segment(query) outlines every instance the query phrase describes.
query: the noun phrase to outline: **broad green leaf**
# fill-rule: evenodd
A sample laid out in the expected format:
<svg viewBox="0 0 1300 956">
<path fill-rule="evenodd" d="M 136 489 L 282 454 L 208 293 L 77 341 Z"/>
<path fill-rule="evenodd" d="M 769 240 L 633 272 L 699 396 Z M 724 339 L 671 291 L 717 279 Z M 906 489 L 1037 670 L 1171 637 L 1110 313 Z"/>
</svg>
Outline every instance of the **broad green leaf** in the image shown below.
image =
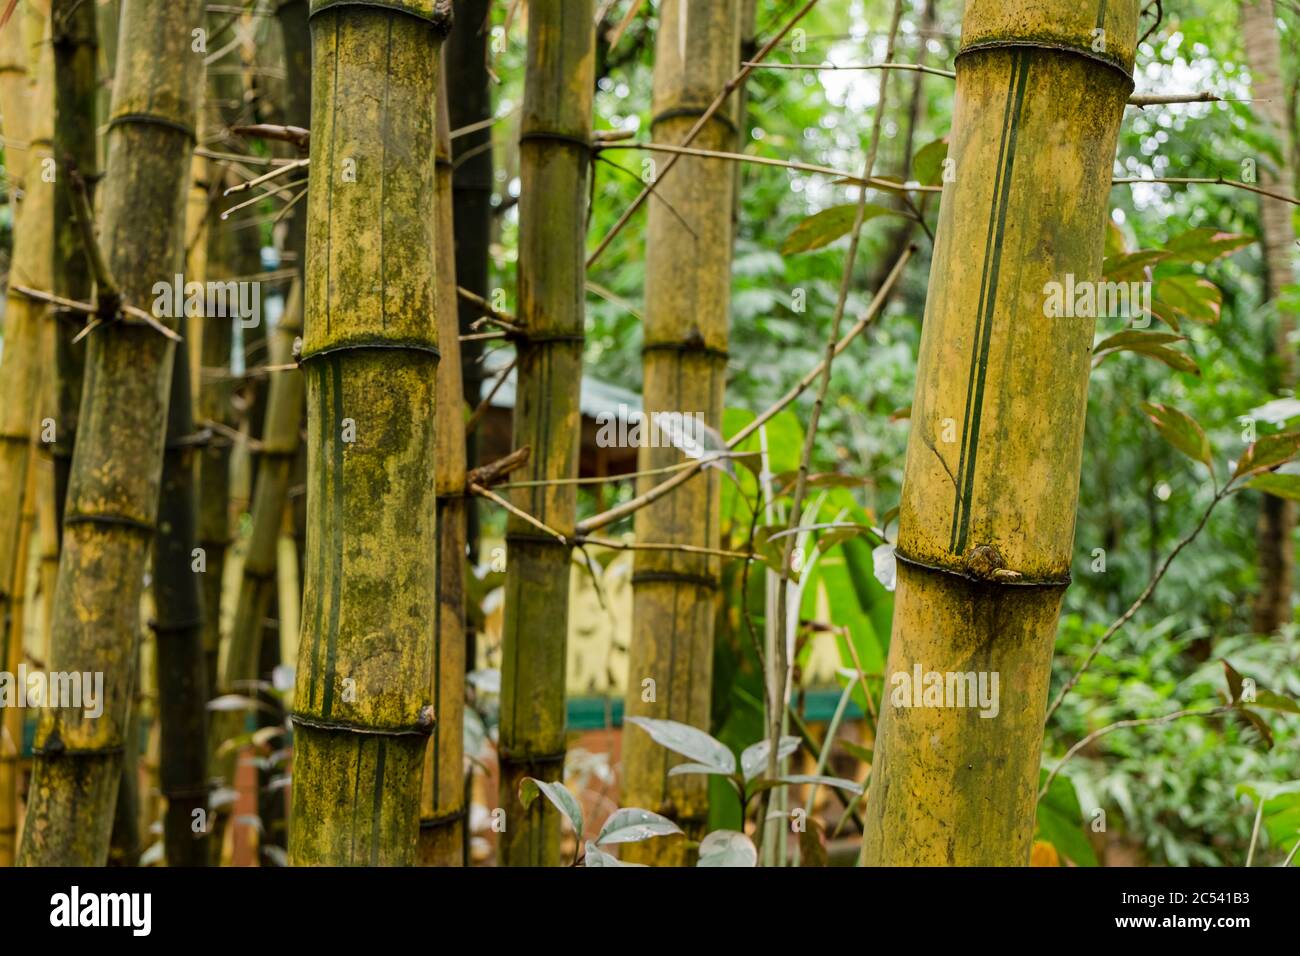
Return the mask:
<svg viewBox="0 0 1300 956">
<path fill-rule="evenodd" d="M 741 755 L 741 765 L 744 778 L 747 782 L 765 770 L 770 750 L 770 741 L 765 739 L 746 748 Z M 800 738 L 792 736 L 782 736 L 780 741 L 777 753 L 778 762 L 794 754 L 800 746 Z"/>
<path fill-rule="evenodd" d="M 1164 250 L 1141 250 L 1136 252 L 1109 256 L 1103 261 L 1103 277 L 1109 281 L 1141 281 L 1148 278 L 1148 269 L 1168 257 L 1169 253 Z"/>
<path fill-rule="evenodd" d="M 1171 259 L 1206 264 L 1241 247 L 1254 243 L 1257 239 L 1247 235 L 1223 232 L 1211 227 L 1202 227 L 1187 231 L 1171 239 L 1165 247 Z"/>
<path fill-rule="evenodd" d="M 943 164 L 948 155 L 949 147 L 948 139 L 945 137 L 922 146 L 914 155 L 912 166 L 913 174 L 918 182 L 924 185 L 942 185 Z"/>
<path fill-rule="evenodd" d="M 1096 867 L 1098 863 L 1095 853 L 1084 831 L 1083 815 L 1073 783 L 1065 775 L 1058 774 L 1037 806 L 1037 827 L 1040 837 L 1053 845 L 1061 855 L 1066 857 L 1079 866 Z M 1040 770 L 1040 787 L 1046 779 L 1047 770 Z"/>
<path fill-rule="evenodd" d="M 588 868 L 599 867 L 643 867 L 647 864 L 623 862 L 612 855 L 601 850 L 592 841 L 587 841 L 584 850 L 584 866 Z"/>
<path fill-rule="evenodd" d="M 1094 355 L 1099 355 L 1108 351 L 1124 349 L 1129 350 L 1137 350 L 1157 345 L 1167 345 L 1180 341 L 1185 341 L 1186 337 L 1172 333 L 1141 331 L 1127 328 L 1104 339 L 1094 347 Z"/>
<path fill-rule="evenodd" d="M 831 207 L 815 214 L 802 221 L 790 234 L 781 247 L 781 254 L 790 255 L 815 250 L 826 246 L 850 232 L 855 222 L 858 208 L 856 202 Z M 902 216 L 901 211 L 876 204 L 867 203 L 864 209 L 864 222 L 880 216 Z"/>
<path fill-rule="evenodd" d="M 736 769 L 735 757 L 731 750 L 708 734 L 696 728 L 671 720 L 637 717 L 629 717 L 624 721 L 639 727 L 650 735 L 653 740 L 666 748 L 724 773 L 734 773 Z"/>
<path fill-rule="evenodd" d="M 874 761 L 873 750 L 851 741 L 841 738 L 835 743 L 846 752 L 860 761 L 869 764 Z"/>
<path fill-rule="evenodd" d="M 584 828 L 582 810 L 577 800 L 561 782 L 548 782 L 527 776 L 520 782 L 519 795 L 523 808 L 528 808 L 540 793 L 568 818 L 574 829 L 576 835 L 580 838 Z"/>
<path fill-rule="evenodd" d="M 665 836 L 684 832 L 672 821 L 656 813 L 639 808 L 622 808 L 617 810 L 607 819 L 596 840 L 597 844 L 612 844 L 638 842 L 658 836 Z"/>
<path fill-rule="evenodd" d="M 1267 471 L 1291 460 L 1300 452 L 1300 430 L 1264 436 L 1249 446 L 1239 461 L 1233 475 L 1233 480 Z"/>
<path fill-rule="evenodd" d="M 1180 275 L 1158 279 L 1155 283 L 1152 298 L 1152 312 L 1178 329 L 1177 320 L 1184 319 L 1209 324 L 1217 323 L 1221 314 L 1222 302 L 1222 291 L 1208 280 L 1194 275 Z"/>
<path fill-rule="evenodd" d="M 1277 473 L 1265 473 L 1256 476 L 1246 483 L 1245 487 L 1261 491 L 1281 498 L 1300 501 L 1300 475 Z"/>
<path fill-rule="evenodd" d="M 1282 712 L 1300 714 L 1300 704 L 1288 697 L 1265 689 L 1256 689 L 1255 698 L 1252 702 L 1256 707 Z"/>
<path fill-rule="evenodd" d="M 1144 402 L 1141 406 L 1162 436 L 1174 447 L 1196 461 L 1203 463 L 1213 472 L 1212 452 L 1207 436 L 1199 424 L 1184 412 L 1164 404 Z"/>
<path fill-rule="evenodd" d="M 701 843 L 699 849 L 698 867 L 753 867 L 757 865 L 757 850 L 748 836 L 741 832 L 726 830 L 718 830 L 707 835 Z"/>
</svg>

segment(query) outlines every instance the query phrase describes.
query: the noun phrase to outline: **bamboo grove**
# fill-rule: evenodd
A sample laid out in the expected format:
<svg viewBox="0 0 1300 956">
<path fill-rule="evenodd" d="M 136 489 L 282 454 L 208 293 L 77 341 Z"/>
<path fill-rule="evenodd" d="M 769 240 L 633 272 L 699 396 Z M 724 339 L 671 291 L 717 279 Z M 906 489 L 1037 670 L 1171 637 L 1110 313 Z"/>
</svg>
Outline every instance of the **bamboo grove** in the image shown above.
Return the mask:
<svg viewBox="0 0 1300 956">
<path fill-rule="evenodd" d="M 1299 673 L 1262 676 L 1223 660 L 1224 690 L 1211 704 L 1107 723 L 1077 710 L 1180 556 L 1225 511 L 1249 525 L 1252 647 L 1295 642 L 1295 371 L 1295 37 L 1273 0 L 1232 0 L 1252 98 L 1191 90 L 1139 92 L 1136 78 L 1181 21 L 1141 0 L 236 0 L 0 1 L 0 82 L 6 283 L 0 381 L 0 865 L 403 866 L 723 865 L 1017 866 L 1095 855 L 1071 771 L 1111 732 L 1192 720 L 1293 743 Z M 1147 497 L 1147 566 L 1100 600 L 1078 577 L 1121 550 L 1118 517 L 1093 551 L 1089 462 L 1113 384 L 1098 368 L 1138 363 Z M 1250 436 L 1228 450 L 1233 415 L 1207 429 L 1169 398 L 1198 396 L 1191 326 L 1230 322 L 1248 255 L 1257 256 L 1262 337 L 1257 386 L 1273 417 L 1240 411 Z M 1241 174 L 1123 175 L 1126 124 L 1189 107 L 1234 113 L 1264 159 Z M 1136 249 L 1115 195 L 1153 189 L 1230 195 L 1183 235 Z M 1196 475 L 1194 521 L 1164 555 L 1153 502 L 1170 497 L 1169 460 Z M 811 161 L 802 148 L 821 134 L 771 132 L 806 92 L 822 132 L 853 131 Z M 760 185 L 807 209 L 784 240 L 748 214 Z M 891 412 L 871 368 L 901 348 L 910 404 Z M 835 42 L 860 62 L 823 62 L 814 33 L 854 22 Z M 855 413 L 890 421 L 897 442 L 848 436 Z M 575 728 L 580 682 L 600 689 L 601 720 Z M 755 311 L 778 314 L 792 359 L 756 333 Z M 1073 292 L 1138 296 L 1117 313 Z M 1062 643 L 1084 610 L 1114 619 Z M 1260 795 L 1250 855 L 1265 817 L 1290 811 Z M 834 689 L 815 716 L 813 671 Z"/>
</svg>

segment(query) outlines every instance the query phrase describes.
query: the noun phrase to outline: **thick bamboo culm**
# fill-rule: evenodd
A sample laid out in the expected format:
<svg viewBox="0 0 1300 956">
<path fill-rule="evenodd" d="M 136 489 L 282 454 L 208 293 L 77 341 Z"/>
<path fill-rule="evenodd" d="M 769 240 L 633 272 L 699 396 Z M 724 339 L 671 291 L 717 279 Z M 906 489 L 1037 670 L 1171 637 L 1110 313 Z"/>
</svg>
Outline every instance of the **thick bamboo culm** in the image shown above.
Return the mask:
<svg viewBox="0 0 1300 956">
<path fill-rule="evenodd" d="M 720 429 L 728 347 L 735 164 L 721 160 L 684 157 L 658 187 L 659 202 L 650 203 L 647 233 L 643 403 L 647 438 L 654 437 L 660 413 L 693 427 L 698 414 L 709 428 Z M 668 551 L 645 551 L 634 554 L 632 627 L 625 713 L 678 721 L 708 731 L 714 631 L 721 560 L 715 556 Z M 653 139 L 678 145 L 739 67 L 740 2 L 720 0 L 705 4 L 663 0 L 655 49 Z M 623 804 L 650 809 L 676 819 L 693 840 L 703 837 L 708 813 L 708 778 L 700 775 L 667 776 L 670 767 L 683 761 L 635 729 L 623 739 Z M 719 473 L 713 472 L 636 512 L 636 540 L 719 548 Z M 624 859 L 663 865 L 687 863 L 684 839 L 647 841 L 624 848 Z M 733 153 L 737 146 L 734 112 L 719 110 L 697 136 L 694 146 Z M 683 452 L 664 439 L 675 437 L 669 429 L 639 449 L 638 468 L 647 472 L 683 461 Z M 682 438 L 703 442 L 706 436 L 683 429 Z M 643 493 L 658 479 L 647 476 L 637 489 Z"/>
<path fill-rule="evenodd" d="M 518 281 L 519 317 L 526 334 L 519 342 L 512 444 L 532 450 L 520 480 L 570 479 L 577 476 L 584 321 L 584 246 L 595 67 L 594 14 L 591 0 L 534 0 L 529 4 L 524 98 L 521 122 Z M 556 865 L 559 861 L 560 816 L 541 799 L 525 810 L 519 800 L 518 787 L 525 776 L 550 781 L 561 779 L 565 749 L 565 669 L 571 562 L 570 547 L 512 514 L 507 523 L 508 557 L 504 616 L 501 713 L 499 737 L 500 777 L 499 805 L 506 810 L 506 830 L 499 835 L 499 860 L 502 865 Z M 515 490 L 513 504 L 567 537 L 575 531 L 576 487 L 568 482 Z"/>
<path fill-rule="evenodd" d="M 1094 320 L 1045 318 L 1043 288 L 1049 281 L 1100 280 L 1112 163 L 1125 102 L 1131 92 L 1138 0 L 971 0 L 965 10 L 949 151 L 957 178 L 944 188 L 927 299 L 899 519 L 897 589 L 886 685 L 866 808 L 863 862 L 867 865 L 1026 865 L 1029 861 L 1051 659 L 1060 604 L 1069 583 Z M 889 675 L 912 672 L 997 673 L 1001 698 L 995 716 L 983 716 L 980 706 L 894 707 Z"/>
<path fill-rule="evenodd" d="M 465 432 L 466 406 L 462 389 L 452 187 L 452 155 L 444 75 L 437 119 L 436 190 L 434 215 L 438 231 L 437 264 L 439 341 L 442 353 L 437 378 L 437 452 L 436 467 L 438 558 L 437 574 L 438 606 L 430 697 L 434 712 L 434 724 L 425 753 L 419 853 L 420 864 L 452 867 L 466 863 L 465 779 L 463 765 L 463 727 L 465 699 L 466 456 Z"/>
<path fill-rule="evenodd" d="M 440 42 L 450 24 L 451 4 L 445 0 L 376 0 L 365 5 L 312 0 L 310 25 L 313 45 L 312 182 L 309 194 L 305 334 L 301 360 L 308 396 L 307 570 L 295 695 L 295 756 L 289 853 L 294 865 L 335 864 L 409 865 L 414 862 L 419 830 L 422 762 L 434 715 L 428 703 L 438 608 L 435 467 L 436 376 L 438 357 L 436 270 L 439 231 L 427 203 L 435 193 L 436 119 Z"/>
<path fill-rule="evenodd" d="M 24 198 L 18 208 L 5 311 L 4 348 L 0 366 L 0 541 L 0 665 L 13 674 L 23 659 L 26 562 L 36 504 L 32 499 L 36 486 L 33 424 L 38 426 L 43 368 L 50 356 L 48 348 L 42 348 L 47 322 L 45 304 L 16 292 L 17 285 L 47 291 L 53 287 L 53 224 L 54 178 L 48 173 L 52 162 L 53 110 L 53 62 L 46 46 L 38 62 L 35 86 L 27 87 L 29 71 L 5 73 L 9 79 L 20 76 L 26 90 L 5 89 L 6 137 L 10 121 L 26 138 L 5 151 L 16 159 Z M 0 722 L 0 864 L 11 865 L 15 857 L 18 819 L 19 754 L 23 739 L 23 708 L 5 707 Z M 28 47 L 19 41 L 11 55 L 27 64 Z M 15 37 L 22 37 L 22 20 L 8 25 Z M 32 125 L 25 125 L 29 108 Z"/>
<path fill-rule="evenodd" d="M 87 337 L 86 382 L 68 492 L 49 669 L 103 674 L 103 714 L 95 720 L 77 708 L 43 710 L 38 727 L 32 784 L 19 862 L 37 865 L 102 865 L 106 860 L 127 731 L 128 708 L 133 685 L 143 577 L 157 510 L 174 344 L 147 325 L 109 319 Z M 153 301 L 152 286 L 174 274 L 179 264 L 195 113 L 194 93 L 200 59 L 190 54 L 191 30 L 204 8 L 201 0 L 133 0 L 123 8 L 122 38 L 108 127 L 109 173 L 104 186 L 101 236 L 108 266 L 127 300 L 144 307 Z"/>
<path fill-rule="evenodd" d="M 195 571 L 193 553 L 197 536 L 194 431 L 188 350 L 180 343 L 173 361 L 160 499 L 154 545 L 153 582 L 155 618 L 151 623 L 156 651 L 157 714 L 160 727 L 159 758 L 159 786 L 166 805 L 163 814 L 163 840 L 166 863 L 171 866 L 205 866 L 209 861 L 208 829 L 205 818 L 208 802 L 208 715 L 206 707 L 207 676 L 203 644 L 204 609 L 200 575 Z M 191 327 L 185 323 L 181 332 L 183 339 Z"/>
</svg>

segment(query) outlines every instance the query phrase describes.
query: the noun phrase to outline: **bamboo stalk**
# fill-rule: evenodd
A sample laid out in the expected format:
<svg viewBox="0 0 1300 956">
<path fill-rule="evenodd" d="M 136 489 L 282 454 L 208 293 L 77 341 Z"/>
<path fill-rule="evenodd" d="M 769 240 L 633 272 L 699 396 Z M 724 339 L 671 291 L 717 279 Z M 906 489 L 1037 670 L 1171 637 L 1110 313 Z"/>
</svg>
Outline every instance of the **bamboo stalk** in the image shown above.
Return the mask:
<svg viewBox="0 0 1300 956">
<path fill-rule="evenodd" d="M 98 179 L 98 30 L 94 6 L 81 0 L 53 0 L 51 11 L 52 36 L 55 67 L 55 160 L 66 169 L 69 164 L 92 186 Z M 81 398 L 85 355 L 85 347 L 72 341 L 86 321 L 84 317 L 64 308 L 51 308 L 49 328 L 54 340 L 54 364 L 47 388 L 47 407 L 55 424 L 53 441 L 44 443 L 53 460 L 55 523 L 52 529 L 57 553 Z M 93 298 L 93 279 L 79 235 L 75 198 L 65 184 L 58 187 L 54 198 L 55 238 L 54 293 L 74 300 L 87 301 Z"/>
<path fill-rule="evenodd" d="M 15 157 L 17 173 L 27 172 L 24 197 L 17 210 L 4 320 L 3 356 L 0 360 L 0 488 L 5 492 L 0 498 L 0 660 L 12 674 L 22 660 L 27 562 L 36 483 L 33 424 L 41 407 L 41 380 L 48 349 L 42 350 L 46 306 L 17 292 L 14 286 L 27 284 L 49 289 L 53 279 L 53 184 L 45 175 L 52 158 L 53 58 L 44 55 L 37 69 L 35 87 L 20 92 L 9 85 L 16 77 L 27 83 L 25 43 L 12 41 L 15 47 L 6 54 L 25 64 L 21 74 L 14 69 L 3 75 L 1 108 L 23 112 L 5 112 L 6 131 L 15 126 L 29 139 L 25 150 L 6 149 L 6 158 Z M 16 706 L 3 709 L 0 748 L 0 866 L 13 864 L 18 821 L 17 796 L 24 711 Z M 6 29 L 16 37 L 21 37 L 23 23 L 15 22 Z M 30 108 L 31 126 L 23 125 Z"/>
<path fill-rule="evenodd" d="M 443 354 L 437 377 L 437 452 L 436 465 L 438 557 L 438 600 L 431 693 L 435 722 L 425 753 L 419 855 L 422 865 L 462 866 L 468 857 L 463 759 L 463 718 L 465 702 L 465 594 L 467 517 L 465 407 L 459 350 L 452 153 L 444 76 L 439 103 L 437 133 L 435 218 L 438 229 L 437 264 L 439 337 Z M 459 28 L 472 29 L 472 24 L 462 23 Z"/>
<path fill-rule="evenodd" d="M 1254 111 L 1263 128 L 1279 142 L 1279 163 L 1259 169 L 1262 186 L 1293 183 L 1294 128 L 1287 120 L 1289 104 L 1281 71 L 1281 49 L 1273 0 L 1243 0 L 1240 7 L 1245 50 L 1252 80 L 1252 91 L 1258 103 Z M 1283 202 L 1263 196 L 1259 210 L 1267 300 L 1273 302 L 1277 311 L 1268 384 L 1283 394 L 1290 394 L 1295 382 L 1294 315 L 1282 293 L 1295 279 L 1291 255 L 1297 243 L 1291 208 Z M 1292 619 L 1292 579 L 1294 558 L 1291 540 L 1296 521 L 1296 504 L 1282 497 L 1262 495 L 1256 537 L 1259 560 L 1260 591 L 1253 605 L 1253 630 L 1260 634 L 1272 634 Z"/>
<path fill-rule="evenodd" d="M 591 0 L 533 0 L 529 7 L 525 91 L 520 143 L 521 188 L 518 281 L 519 320 L 529 335 L 520 344 L 512 445 L 532 448 L 525 476 L 533 480 L 576 476 L 579 450 L 585 267 L 583 257 L 595 63 L 593 6 Z M 561 779 L 564 758 L 565 676 L 571 549 L 514 513 L 507 521 L 508 561 L 506 587 L 500 733 L 500 806 L 506 809 L 507 827 L 497 848 L 502 865 L 556 865 L 559 861 L 559 815 L 538 800 L 525 811 L 517 793 L 524 776 L 553 781 Z M 569 484 L 514 491 L 513 505 L 566 537 L 573 532 L 576 513 L 576 489 Z"/>
<path fill-rule="evenodd" d="M 19 862 L 38 865 L 104 864 L 127 737 L 127 718 L 134 676 L 142 579 L 157 510 L 173 344 L 150 327 L 104 322 L 88 339 L 85 397 L 70 479 L 49 669 L 103 674 L 103 715 L 93 720 L 77 708 L 43 710 L 38 728 L 31 795 Z M 153 284 L 174 273 L 183 244 L 184 196 L 188 175 L 198 60 L 190 55 L 190 30 L 203 8 L 200 0 L 133 0 L 123 11 L 122 43 L 108 132 L 109 174 L 104 186 L 103 229 L 109 264 L 128 299 L 148 302 Z"/>
<path fill-rule="evenodd" d="M 208 801 L 208 723 L 205 694 L 208 685 L 203 644 L 203 596 L 193 557 L 197 530 L 192 405 L 187 347 L 179 346 L 173 362 L 157 530 L 154 542 L 153 589 L 156 618 L 152 625 L 156 649 L 157 710 L 160 728 L 159 785 L 166 802 L 163 818 L 164 855 L 169 866 L 204 866 L 209 862 L 208 827 L 203 825 Z"/>
<path fill-rule="evenodd" d="M 438 52 L 451 16 L 447 0 L 383 0 L 361 5 L 312 0 L 310 21 L 313 46 L 312 187 L 309 195 L 305 333 L 302 358 L 308 398 L 308 529 L 306 586 L 295 694 L 295 753 L 289 857 L 294 864 L 408 865 L 414 861 L 420 816 L 421 765 L 434 714 L 428 703 L 434 635 L 430 623 L 438 613 L 434 418 L 438 347 L 436 258 L 440 232 L 424 208 L 434 193 Z"/>
<path fill-rule="evenodd" d="M 675 175 L 659 186 L 660 202 L 650 206 L 647 230 L 643 404 L 648 420 L 661 413 L 701 416 L 707 428 L 720 429 L 728 349 L 735 164 L 719 159 L 682 157 Z M 715 554 L 673 550 L 636 551 L 633 568 L 633 609 L 625 710 L 628 715 L 672 720 L 709 730 L 714 625 L 721 561 Z M 740 6 L 739 0 L 716 0 L 706 5 L 666 0 L 660 6 L 654 69 L 653 138 L 673 144 L 684 141 L 714 95 L 739 68 Z M 643 734 L 628 734 L 623 741 L 623 802 L 673 817 L 693 841 L 703 838 L 708 817 L 708 778 L 700 775 L 667 776 L 672 765 L 683 762 Z M 635 513 L 636 541 L 678 543 L 704 549 L 719 548 L 718 499 L 721 477 L 716 470 Z M 682 865 L 689 861 L 685 840 L 659 840 L 626 846 L 623 859 L 661 865 Z M 701 148 L 734 151 L 738 140 L 733 112 L 716 112 L 694 138 Z M 672 466 L 682 458 L 681 450 L 653 441 L 638 450 L 639 471 Z M 647 491 L 655 479 L 643 477 L 638 490 Z"/>
<path fill-rule="evenodd" d="M 1058 615 L 1071 564 L 1093 321 L 1044 319 L 1042 287 L 1066 274 L 1100 278 L 1112 159 L 1132 77 L 1138 8 L 1137 1 L 1079 4 L 1071 0 L 971 0 L 966 9 L 949 151 L 958 173 L 943 195 L 922 338 L 900 513 L 897 592 L 887 674 L 975 672 L 999 675 L 1000 699 L 996 716 L 982 717 L 980 707 L 902 707 L 897 683 L 882 706 L 866 811 L 863 862 L 868 865 L 1024 865 L 1029 861 L 1050 663 Z M 1105 51 L 1094 50 L 1094 29 L 1104 30 Z"/>
</svg>

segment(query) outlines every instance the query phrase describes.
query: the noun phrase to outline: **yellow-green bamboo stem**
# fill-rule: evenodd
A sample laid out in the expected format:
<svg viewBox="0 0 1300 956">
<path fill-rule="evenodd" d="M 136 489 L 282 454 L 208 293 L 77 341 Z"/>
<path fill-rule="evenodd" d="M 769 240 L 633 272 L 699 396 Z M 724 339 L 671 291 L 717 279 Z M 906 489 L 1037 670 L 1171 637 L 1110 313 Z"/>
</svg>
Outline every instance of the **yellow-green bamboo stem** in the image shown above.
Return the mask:
<svg viewBox="0 0 1300 956">
<path fill-rule="evenodd" d="M 1 711 L 3 722 L 0 726 L 0 808 L 0 866 L 13 866 L 15 858 L 19 823 L 18 800 L 21 778 L 21 752 L 25 710 L 16 706 L 10 706 Z M 29 467 L 26 479 L 27 485 L 17 544 L 17 561 L 12 586 L 12 599 L 8 621 L 8 643 L 2 659 L 4 670 L 15 675 L 26 656 L 24 650 L 24 634 L 26 630 L 28 558 L 35 516 L 33 505 L 36 487 L 36 455 L 34 446 L 29 446 Z"/>
<path fill-rule="evenodd" d="M 442 351 L 437 380 L 437 452 L 436 467 L 438 558 L 438 600 L 431 694 L 435 723 L 425 752 L 419 856 L 423 865 L 456 866 L 465 863 L 466 845 L 463 734 L 465 656 L 466 492 L 465 402 L 462 388 L 452 184 L 452 155 L 444 76 L 437 119 L 436 188 L 434 215 L 438 231 L 437 278 L 439 337 Z"/>
<path fill-rule="evenodd" d="M 592 0 L 534 0 L 529 6 L 524 99 L 520 143 L 521 190 L 518 276 L 519 318 L 527 334 L 518 344 L 519 363 L 513 429 L 515 447 L 530 446 L 532 452 L 522 480 L 560 479 L 576 477 L 581 423 L 580 400 L 584 321 L 584 241 L 595 62 Z M 500 806 L 506 810 L 506 831 L 500 835 L 499 854 L 502 865 L 553 865 L 559 862 L 560 815 L 540 800 L 525 811 L 517 792 L 524 776 L 553 781 L 561 779 L 564 758 L 566 642 L 569 610 L 570 548 L 513 514 L 507 524 L 508 559 L 505 604 L 500 732 Z M 513 504 L 564 535 L 574 533 L 576 487 L 562 483 L 513 491 Z"/>
<path fill-rule="evenodd" d="M 643 408 L 650 422 L 660 413 L 677 414 L 693 424 L 698 413 L 709 428 L 720 428 L 728 346 L 735 164 L 724 160 L 683 157 L 673 175 L 659 185 L 659 202 L 650 205 L 647 238 Z M 720 558 L 667 550 L 635 554 L 632 623 L 626 703 L 628 715 L 670 719 L 709 730 L 713 640 Z M 680 144 L 739 66 L 739 0 L 716 0 L 710 3 L 666 0 L 660 5 L 654 77 L 654 140 Z M 638 731 L 623 740 L 623 803 L 672 816 L 696 841 L 702 837 L 708 814 L 708 778 L 700 775 L 667 776 L 670 767 L 682 761 Z M 636 540 L 675 543 L 714 549 L 719 547 L 718 473 L 713 472 L 636 512 Z M 655 840 L 625 847 L 624 858 L 662 866 L 686 863 L 685 840 Z M 734 114 L 718 110 L 694 139 L 699 147 L 733 152 L 737 145 Z M 666 442 L 648 442 L 639 450 L 638 469 L 651 470 L 678 464 L 684 453 Z M 638 490 L 647 491 L 657 479 L 644 477 Z"/>
<path fill-rule="evenodd" d="M 173 344 L 149 326 L 107 321 L 87 337 L 86 383 L 68 493 L 49 669 L 103 674 L 103 714 L 90 719 L 81 708 L 42 711 L 20 862 L 37 865 L 101 865 L 105 862 L 127 736 L 127 719 L 134 678 L 142 580 L 156 517 Z M 101 235 L 109 267 L 127 300 L 146 307 L 153 301 L 152 286 L 174 275 L 182 254 L 185 198 L 195 118 L 194 88 L 201 59 L 191 51 L 191 30 L 202 12 L 202 0 L 131 0 L 123 6 L 122 38 L 108 127 L 108 176 L 104 185 Z"/>
<path fill-rule="evenodd" d="M 1061 600 L 1069 580 L 1094 321 L 1044 317 L 1044 286 L 1072 274 L 1079 281 L 1100 280 L 1111 169 L 1124 103 L 1131 92 L 1138 0 L 971 0 L 965 10 L 950 146 L 956 179 L 944 189 L 928 294 L 901 503 L 894 622 L 865 820 L 864 862 L 869 865 L 1026 865 L 1029 860 L 1050 661 Z M 977 706 L 907 706 L 894 675 L 913 673 L 940 673 L 998 675 L 997 715 Z"/>
<path fill-rule="evenodd" d="M 302 357 L 308 399 L 308 531 L 306 588 L 295 693 L 295 752 L 290 857 L 294 864 L 412 864 L 418 839 L 422 760 L 434 716 L 429 701 L 435 617 L 438 613 L 434 418 L 438 345 L 436 267 L 439 232 L 427 206 L 435 191 L 435 125 L 440 43 L 450 23 L 450 3 L 443 0 L 381 0 L 363 5 L 327 0 L 312 0 L 310 21 L 313 46 L 312 183 L 309 195 L 305 333 Z"/>
<path fill-rule="evenodd" d="M 5 91 L 16 98 L 3 107 L 12 110 L 31 108 L 32 125 L 15 124 L 29 137 L 22 150 L 6 149 L 6 157 L 23 156 L 17 167 L 28 171 L 23 200 L 18 210 L 4 321 L 4 347 L 0 365 L 0 525 L 0 659 L 12 674 L 23 659 L 23 627 L 28 550 L 36 490 L 32 438 L 40 402 L 40 387 L 46 356 L 42 347 L 46 305 L 14 292 L 17 285 L 48 291 L 53 284 L 53 184 L 49 170 L 52 154 L 53 59 L 44 55 L 37 70 L 37 85 L 18 98 L 16 90 Z M 3 709 L 3 736 L 8 739 L 0 742 L 0 865 L 13 863 L 17 821 L 18 751 L 21 747 L 24 711 L 16 706 Z M 21 37 L 23 22 L 9 24 L 8 30 Z M 19 44 L 19 56 L 26 57 L 26 45 Z"/>
</svg>

